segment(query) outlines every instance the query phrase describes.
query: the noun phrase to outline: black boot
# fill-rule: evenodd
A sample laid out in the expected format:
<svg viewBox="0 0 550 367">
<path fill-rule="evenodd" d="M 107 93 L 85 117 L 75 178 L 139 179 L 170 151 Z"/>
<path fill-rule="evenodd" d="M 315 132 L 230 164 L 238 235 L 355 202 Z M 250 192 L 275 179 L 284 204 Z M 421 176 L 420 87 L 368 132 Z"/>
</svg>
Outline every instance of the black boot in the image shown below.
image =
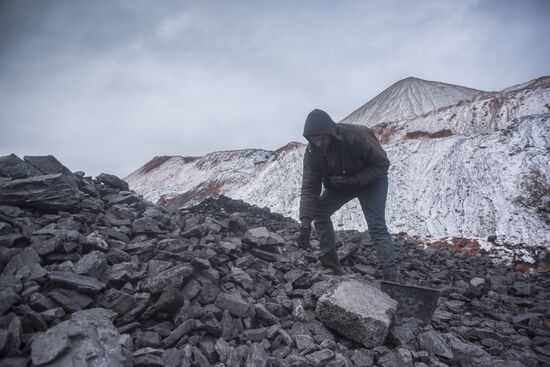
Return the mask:
<svg viewBox="0 0 550 367">
<path fill-rule="evenodd" d="M 332 270 L 333 274 L 336 275 L 342 275 L 346 274 L 340 264 L 338 258 L 336 250 L 332 250 L 319 256 L 318 259 L 322 264 Z"/>
</svg>

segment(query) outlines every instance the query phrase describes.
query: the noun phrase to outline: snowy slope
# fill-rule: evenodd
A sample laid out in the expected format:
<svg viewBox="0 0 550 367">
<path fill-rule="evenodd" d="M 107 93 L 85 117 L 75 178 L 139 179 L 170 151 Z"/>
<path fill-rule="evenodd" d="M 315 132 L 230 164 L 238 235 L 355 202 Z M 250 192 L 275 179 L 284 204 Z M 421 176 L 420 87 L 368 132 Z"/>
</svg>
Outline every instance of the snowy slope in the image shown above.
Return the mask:
<svg viewBox="0 0 550 367">
<path fill-rule="evenodd" d="M 393 162 L 390 173 L 392 190 L 388 201 L 388 221 L 394 231 L 409 231 L 414 228 L 417 234 L 426 233 L 436 237 L 456 235 L 484 237 L 494 234 L 507 238 L 512 242 L 522 242 L 532 244 L 550 244 L 550 228 L 532 210 L 519 206 L 514 200 L 523 193 L 522 183 L 527 179 L 532 169 L 537 168 L 544 172 L 550 172 L 550 161 L 547 156 L 550 151 L 550 116 L 523 117 L 508 129 L 478 136 L 455 136 L 439 139 L 403 141 L 387 145 L 386 149 Z"/>
<path fill-rule="evenodd" d="M 395 83 L 389 87 L 370 101 L 353 112 L 340 122 L 362 124 L 370 127 L 383 122 L 387 122 L 396 121 L 421 115 L 426 113 L 446 106 L 453 105 L 463 100 L 469 100 L 483 91 L 464 87 L 437 82 L 428 81 L 416 78 L 410 77 Z"/>
<path fill-rule="evenodd" d="M 410 119 L 404 119 L 394 122 L 377 124 L 372 127 L 380 139 L 385 143 L 405 139 L 423 137 L 429 134 L 435 134 L 441 137 L 455 134 L 470 135 L 486 134 L 500 129 L 504 129 L 515 123 L 517 119 L 526 116 L 538 115 L 550 113 L 550 77 L 544 77 L 521 85 L 506 89 L 501 92 L 483 93 L 478 95 L 469 101 L 462 101 L 454 105 L 441 108 Z"/>
<path fill-rule="evenodd" d="M 190 203 L 196 203 L 213 194 L 228 194 L 249 184 L 252 176 L 256 174 L 260 166 L 264 165 L 267 160 L 276 158 L 276 153 L 262 150 L 250 149 L 251 150 L 214 152 L 202 157 L 190 159 L 186 157 L 173 156 L 164 161 L 152 170 L 147 168 L 150 162 L 125 178 L 132 188 L 152 202 L 164 201 L 180 194 L 191 192 Z"/>
<path fill-rule="evenodd" d="M 512 243 L 541 244 L 550 245 L 550 227 L 534 210 L 518 204 L 516 198 L 524 192 L 523 187 L 532 169 L 537 168 L 543 172 L 550 172 L 550 107 L 549 77 L 545 77 L 496 93 L 479 94 L 472 101 L 464 101 L 417 117 L 396 122 L 398 129 L 386 135 L 390 143 L 384 145 L 392 164 L 390 168 L 390 189 L 387 208 L 387 219 L 391 231 L 425 236 L 442 237 L 450 236 L 483 237 L 494 234 Z M 254 204 L 297 219 L 303 154 L 306 146 L 299 143 L 291 143 L 276 151 L 254 150 L 218 152 L 195 158 L 173 157 L 156 158 L 126 178 L 131 187 L 151 201 L 164 203 L 172 201 L 176 206 L 192 204 L 212 195 L 222 194 Z M 338 229 L 367 229 L 357 201 L 345 205 L 333 218 Z M 406 134 L 412 131 L 436 132 L 442 129 L 452 130 L 451 136 L 427 139 L 420 135 L 415 138 Z M 457 115 L 449 121 L 444 118 L 450 113 Z M 469 120 L 474 114 L 483 118 Z"/>
</svg>

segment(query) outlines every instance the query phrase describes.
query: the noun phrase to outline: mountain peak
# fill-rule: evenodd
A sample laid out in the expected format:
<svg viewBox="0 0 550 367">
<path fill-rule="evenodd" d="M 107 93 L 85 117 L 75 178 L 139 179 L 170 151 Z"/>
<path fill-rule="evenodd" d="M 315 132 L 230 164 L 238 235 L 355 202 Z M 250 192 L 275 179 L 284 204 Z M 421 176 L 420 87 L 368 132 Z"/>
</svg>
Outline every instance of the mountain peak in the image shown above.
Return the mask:
<svg viewBox="0 0 550 367">
<path fill-rule="evenodd" d="M 410 76 L 408 77 L 407 77 L 399 81 L 399 82 L 412 81 L 425 81 L 425 80 L 418 78 Z"/>
<path fill-rule="evenodd" d="M 370 127 L 383 122 L 397 121 L 418 116 L 437 109 L 455 104 L 463 100 L 470 99 L 482 92 L 482 91 L 466 87 L 412 77 L 408 77 L 396 82 L 374 98 L 353 112 L 341 121 L 345 123 L 363 124 Z"/>
</svg>

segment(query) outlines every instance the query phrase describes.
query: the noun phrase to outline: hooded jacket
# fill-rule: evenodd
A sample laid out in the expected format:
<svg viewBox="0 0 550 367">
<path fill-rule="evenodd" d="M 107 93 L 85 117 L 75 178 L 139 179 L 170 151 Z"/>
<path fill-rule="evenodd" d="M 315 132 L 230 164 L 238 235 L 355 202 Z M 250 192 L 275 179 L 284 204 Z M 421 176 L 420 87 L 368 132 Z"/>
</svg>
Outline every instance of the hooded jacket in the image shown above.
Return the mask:
<svg viewBox="0 0 550 367">
<path fill-rule="evenodd" d="M 329 177 L 334 176 L 341 176 L 356 177 L 361 186 L 366 185 L 377 178 L 387 175 L 390 163 L 384 150 L 371 130 L 365 126 L 340 123 L 335 123 L 326 112 L 316 109 L 311 112 L 306 119 L 303 136 L 309 141 L 303 160 L 303 172 L 300 203 L 300 219 L 303 224 L 310 224 L 314 216 L 323 186 L 328 190 L 337 190 L 330 185 Z M 311 135 L 324 134 L 332 136 L 332 142 L 325 155 L 311 142 Z"/>
</svg>

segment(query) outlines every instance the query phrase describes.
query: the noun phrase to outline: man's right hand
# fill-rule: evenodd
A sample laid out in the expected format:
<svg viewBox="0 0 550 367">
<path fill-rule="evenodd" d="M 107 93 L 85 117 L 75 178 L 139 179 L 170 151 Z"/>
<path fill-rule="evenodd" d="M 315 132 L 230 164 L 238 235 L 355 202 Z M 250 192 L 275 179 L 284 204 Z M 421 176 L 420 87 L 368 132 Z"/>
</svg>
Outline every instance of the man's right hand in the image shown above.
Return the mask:
<svg viewBox="0 0 550 367">
<path fill-rule="evenodd" d="M 300 229 L 300 232 L 297 239 L 297 242 L 300 247 L 304 249 L 311 249 L 310 241 L 311 235 L 311 226 L 307 225 L 302 225 Z"/>
</svg>

